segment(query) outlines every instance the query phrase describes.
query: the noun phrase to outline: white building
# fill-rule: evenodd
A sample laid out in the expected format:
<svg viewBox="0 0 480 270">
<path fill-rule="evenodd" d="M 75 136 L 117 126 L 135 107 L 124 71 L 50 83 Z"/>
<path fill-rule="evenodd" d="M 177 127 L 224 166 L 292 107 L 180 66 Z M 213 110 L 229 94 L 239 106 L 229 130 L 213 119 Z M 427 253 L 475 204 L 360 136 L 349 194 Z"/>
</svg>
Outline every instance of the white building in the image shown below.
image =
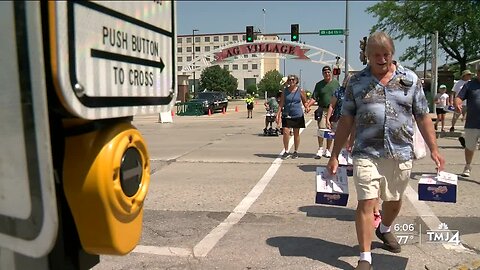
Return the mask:
<svg viewBox="0 0 480 270">
<path fill-rule="evenodd" d="M 227 33 L 205 34 L 197 34 L 193 35 L 177 35 L 177 75 L 189 75 L 189 84 L 193 86 L 193 79 L 196 78 L 196 85 L 198 85 L 200 76 L 203 70 L 207 67 L 213 65 L 217 65 L 228 70 L 238 81 L 238 89 L 246 89 L 246 86 L 259 83 L 265 73 L 271 70 L 276 70 L 280 71 L 280 62 L 278 58 L 262 58 L 262 54 L 246 54 L 233 57 L 233 59 L 217 63 L 211 63 L 214 58 L 215 52 L 219 52 L 223 48 L 236 43 L 242 43 L 245 39 L 245 33 Z M 258 35 L 256 39 L 263 40 L 279 40 L 278 36 L 274 35 Z M 193 66 L 192 62 L 195 56 L 195 59 L 202 58 L 195 62 L 195 66 L 200 68 L 194 72 L 185 67 Z M 192 86 L 189 91 L 193 91 Z"/>
</svg>

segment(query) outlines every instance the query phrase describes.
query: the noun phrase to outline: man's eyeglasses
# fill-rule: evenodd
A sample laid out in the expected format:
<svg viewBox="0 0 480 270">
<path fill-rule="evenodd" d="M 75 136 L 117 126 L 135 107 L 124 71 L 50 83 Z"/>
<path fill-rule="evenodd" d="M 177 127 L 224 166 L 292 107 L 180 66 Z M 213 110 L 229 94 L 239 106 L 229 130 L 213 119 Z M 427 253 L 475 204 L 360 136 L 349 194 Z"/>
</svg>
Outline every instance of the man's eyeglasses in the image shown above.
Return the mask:
<svg viewBox="0 0 480 270">
<path fill-rule="evenodd" d="M 294 78 L 290 78 L 290 79 L 287 80 L 289 81 L 295 81 L 295 79 Z"/>
</svg>

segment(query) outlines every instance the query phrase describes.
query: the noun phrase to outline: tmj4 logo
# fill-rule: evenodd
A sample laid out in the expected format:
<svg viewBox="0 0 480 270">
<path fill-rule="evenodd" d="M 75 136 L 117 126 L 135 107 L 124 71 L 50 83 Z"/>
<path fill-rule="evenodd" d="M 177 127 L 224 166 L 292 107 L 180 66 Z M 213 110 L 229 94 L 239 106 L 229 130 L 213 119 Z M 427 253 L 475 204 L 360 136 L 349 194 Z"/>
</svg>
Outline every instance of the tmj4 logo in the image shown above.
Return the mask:
<svg viewBox="0 0 480 270">
<path fill-rule="evenodd" d="M 446 223 L 442 223 L 438 226 L 438 230 L 427 230 L 427 242 L 430 243 L 440 243 L 453 244 L 458 245 L 460 242 L 460 238 L 459 231 L 457 230 L 449 230 L 448 226 Z"/>
</svg>

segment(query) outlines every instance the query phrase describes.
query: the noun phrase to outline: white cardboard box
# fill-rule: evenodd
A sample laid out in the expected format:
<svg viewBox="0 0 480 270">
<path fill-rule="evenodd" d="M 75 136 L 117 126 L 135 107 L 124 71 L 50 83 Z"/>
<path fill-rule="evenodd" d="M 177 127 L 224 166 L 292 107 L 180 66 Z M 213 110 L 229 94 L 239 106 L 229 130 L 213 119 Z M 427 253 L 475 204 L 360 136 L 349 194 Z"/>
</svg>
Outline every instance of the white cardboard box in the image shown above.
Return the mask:
<svg viewBox="0 0 480 270">
<path fill-rule="evenodd" d="M 457 175 L 445 172 L 441 172 L 438 174 L 423 174 L 420 179 L 418 185 L 418 199 L 424 201 L 428 201 L 447 202 L 456 203 L 457 185 L 458 177 Z"/>
<path fill-rule="evenodd" d="M 338 167 L 337 173 L 333 176 L 328 174 L 326 167 L 322 166 L 317 168 L 316 173 L 316 196 L 315 203 L 320 204 L 326 204 L 333 205 L 346 206 L 347 205 L 349 193 L 348 192 L 348 179 L 346 169 L 346 167 Z"/>
</svg>

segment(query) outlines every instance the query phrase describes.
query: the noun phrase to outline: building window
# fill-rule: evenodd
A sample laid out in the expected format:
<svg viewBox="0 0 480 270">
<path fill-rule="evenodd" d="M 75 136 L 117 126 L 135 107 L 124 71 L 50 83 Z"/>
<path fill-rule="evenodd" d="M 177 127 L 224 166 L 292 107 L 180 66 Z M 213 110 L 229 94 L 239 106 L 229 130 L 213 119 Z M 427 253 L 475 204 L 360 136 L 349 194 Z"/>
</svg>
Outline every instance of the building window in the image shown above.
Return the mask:
<svg viewBox="0 0 480 270">
<path fill-rule="evenodd" d="M 208 63 L 209 62 L 211 61 L 210 57 L 205 57 L 205 59 Z"/>
<path fill-rule="evenodd" d="M 192 38 L 191 37 L 187 37 L 186 42 L 188 43 L 192 43 Z"/>
<path fill-rule="evenodd" d="M 248 64 L 243 64 L 242 69 L 244 70 L 248 70 Z"/>
<path fill-rule="evenodd" d="M 177 57 L 177 62 L 183 62 L 183 58 L 181 57 Z"/>
<path fill-rule="evenodd" d="M 229 69 L 229 65 L 225 65 L 224 64 L 223 69 L 228 70 Z"/>
<path fill-rule="evenodd" d="M 191 53 L 192 52 L 192 48 L 191 47 L 187 47 L 186 50 L 186 51 Z"/>
<path fill-rule="evenodd" d="M 177 43 L 181 44 L 182 42 L 182 38 L 178 37 L 180 38 L 177 38 Z"/>
<path fill-rule="evenodd" d="M 248 58 L 248 55 L 246 54 L 242 55 L 245 57 L 243 58 Z"/>
<path fill-rule="evenodd" d="M 210 50 L 210 46 L 207 46 L 204 48 L 205 52 L 209 52 Z"/>
<path fill-rule="evenodd" d="M 235 34 L 232 38 L 233 41 L 238 41 L 238 36 L 236 35 Z"/>
<path fill-rule="evenodd" d="M 252 64 L 252 68 L 253 70 L 257 70 L 258 69 L 258 65 L 256 64 Z"/>
<path fill-rule="evenodd" d="M 206 42 L 210 42 L 210 37 L 204 37 L 204 41 Z"/>
<path fill-rule="evenodd" d="M 214 46 L 214 50 L 218 49 L 220 47 L 218 46 Z"/>
<path fill-rule="evenodd" d="M 192 57 L 190 56 L 187 57 L 187 62 L 188 62 L 192 61 Z"/>
<path fill-rule="evenodd" d="M 200 42 L 200 37 L 195 37 L 195 42 L 198 43 Z"/>
<path fill-rule="evenodd" d="M 223 41 L 229 41 L 229 36 L 223 36 Z"/>
<path fill-rule="evenodd" d="M 246 39 L 246 35 L 242 35 L 242 40 L 245 41 Z"/>
<path fill-rule="evenodd" d="M 182 47 L 178 47 L 177 50 L 178 53 L 182 53 Z"/>
<path fill-rule="evenodd" d="M 256 54 L 252 54 L 252 57 L 257 57 L 257 55 Z"/>
<path fill-rule="evenodd" d="M 200 47 L 195 47 L 195 52 L 200 52 L 200 50 L 201 52 Z"/>
<path fill-rule="evenodd" d="M 238 65 L 237 64 L 233 64 L 232 67 L 233 70 L 238 70 Z"/>
<path fill-rule="evenodd" d="M 218 36 L 214 36 L 214 42 L 218 42 L 219 41 L 219 37 Z"/>
<path fill-rule="evenodd" d="M 177 71 L 182 71 L 183 67 L 182 66 L 178 66 L 177 69 Z"/>
</svg>

